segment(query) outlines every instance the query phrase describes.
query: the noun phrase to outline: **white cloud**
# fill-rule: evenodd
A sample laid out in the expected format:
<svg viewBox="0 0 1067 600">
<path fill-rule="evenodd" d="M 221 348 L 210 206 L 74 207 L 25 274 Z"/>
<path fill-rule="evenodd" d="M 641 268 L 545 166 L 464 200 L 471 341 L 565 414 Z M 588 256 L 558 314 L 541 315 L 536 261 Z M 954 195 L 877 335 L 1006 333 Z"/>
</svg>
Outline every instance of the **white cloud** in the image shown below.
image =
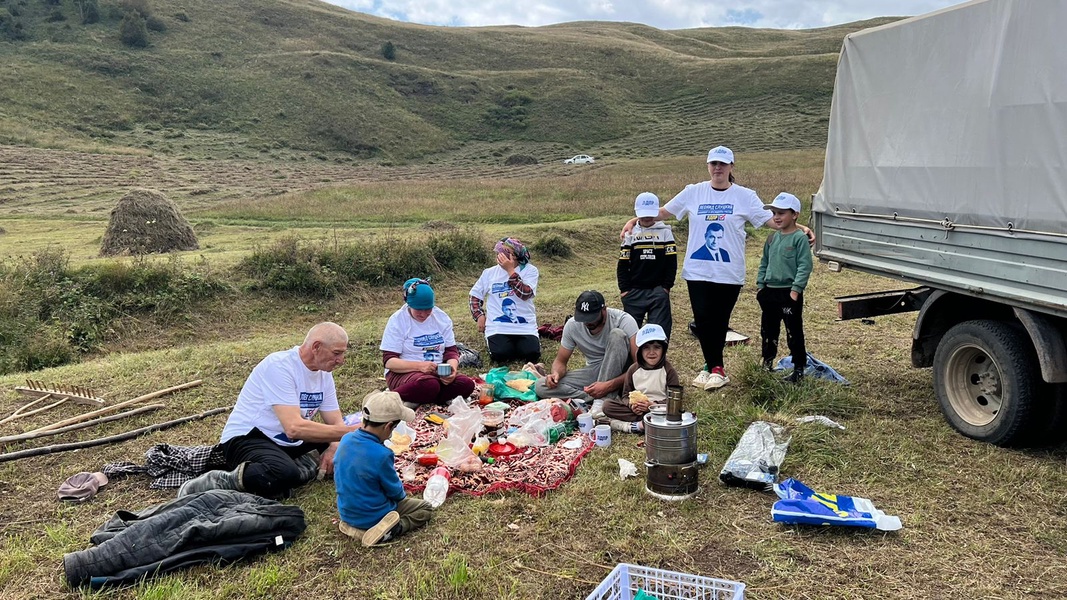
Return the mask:
<svg viewBox="0 0 1067 600">
<path fill-rule="evenodd" d="M 816 28 L 881 16 L 900 16 L 921 14 L 959 3 L 958 0 L 734 0 L 728 4 L 722 2 L 671 0 L 592 0 L 584 2 L 569 0 L 479 0 L 475 2 L 457 2 L 453 0 L 326 0 L 334 4 L 357 11 L 397 20 L 433 25 L 473 26 L 510 25 L 538 26 L 563 22 L 597 20 L 638 22 L 662 29 L 677 29 L 734 25 L 774 28 Z"/>
</svg>

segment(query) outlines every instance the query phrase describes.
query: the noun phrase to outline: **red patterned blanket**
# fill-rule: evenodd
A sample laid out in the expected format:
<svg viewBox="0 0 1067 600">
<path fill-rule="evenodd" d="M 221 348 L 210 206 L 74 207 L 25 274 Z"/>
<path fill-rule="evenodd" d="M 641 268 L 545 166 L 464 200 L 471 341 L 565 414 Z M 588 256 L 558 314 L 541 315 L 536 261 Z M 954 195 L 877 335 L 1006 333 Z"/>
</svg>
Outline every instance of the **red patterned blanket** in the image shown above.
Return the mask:
<svg viewBox="0 0 1067 600">
<path fill-rule="evenodd" d="M 562 439 L 556 444 L 540 447 L 525 447 L 509 457 L 499 459 L 492 464 L 483 464 L 481 471 L 466 473 L 453 468 L 449 493 L 464 493 L 479 496 L 489 493 L 508 490 L 518 490 L 536 496 L 558 487 L 573 475 L 578 464 L 593 446 L 587 435 L 576 432 L 571 436 Z M 407 424 L 417 431 L 416 439 L 408 450 L 396 455 L 395 465 L 402 478 L 406 490 L 411 493 L 421 493 L 433 467 L 421 466 L 415 461 L 418 455 L 436 446 L 446 436 L 443 426 L 426 421 L 425 416 L 434 411 L 447 417 L 450 413 L 446 407 L 432 406 L 422 406 L 416 412 L 417 417 L 414 423 Z M 581 445 L 571 450 L 563 446 L 570 440 L 581 440 Z M 403 477 L 406 470 L 415 477 L 407 479 Z M 515 406 L 523 404 L 516 401 Z"/>
</svg>

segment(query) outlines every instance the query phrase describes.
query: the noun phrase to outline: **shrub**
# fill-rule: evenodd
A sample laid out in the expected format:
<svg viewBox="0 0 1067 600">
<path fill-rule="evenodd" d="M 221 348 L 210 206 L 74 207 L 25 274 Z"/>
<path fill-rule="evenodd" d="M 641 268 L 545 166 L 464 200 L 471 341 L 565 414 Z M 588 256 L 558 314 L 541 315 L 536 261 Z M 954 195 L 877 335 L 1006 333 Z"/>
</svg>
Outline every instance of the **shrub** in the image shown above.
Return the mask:
<svg viewBox="0 0 1067 600">
<path fill-rule="evenodd" d="M 396 56 L 395 46 L 391 41 L 387 41 L 383 43 L 380 50 L 382 55 L 385 59 L 390 61 L 394 61 Z"/>
<path fill-rule="evenodd" d="M 373 243 L 358 243 L 332 246 L 302 241 L 294 237 L 283 238 L 268 248 L 257 248 L 237 266 L 238 271 L 253 278 L 252 288 L 299 294 L 312 294 L 331 297 L 356 284 L 379 286 L 398 285 L 412 276 L 427 276 L 444 271 L 460 271 L 483 267 L 491 257 L 481 233 L 470 228 L 465 230 L 453 230 L 438 232 L 425 239 L 395 236 L 377 240 Z"/>
<path fill-rule="evenodd" d="M 54 366 L 75 360 L 78 352 L 92 352 L 112 335 L 114 325 L 130 315 L 147 315 L 166 320 L 182 314 L 194 303 L 223 293 L 230 288 L 201 265 L 190 269 L 175 258 L 166 262 L 141 259 L 130 262 L 113 262 L 72 269 L 66 254 L 57 250 L 46 250 L 10 263 L 0 264 L 0 371 L 29 370 Z"/>
<path fill-rule="evenodd" d="M 146 27 L 148 30 L 161 33 L 167 31 L 167 26 L 162 20 L 157 17 L 153 16 L 146 17 Z"/>
<path fill-rule="evenodd" d="M 538 257 L 553 258 L 568 258 L 574 254 L 570 246 L 562 237 L 557 234 L 550 234 L 539 239 L 531 245 L 531 253 L 535 253 Z"/>
<path fill-rule="evenodd" d="M 485 241 L 477 230 L 466 228 L 462 230 L 453 230 L 445 232 L 430 238 L 428 244 L 431 255 L 441 269 L 459 271 L 485 266 L 491 259 L 491 254 Z"/>
<path fill-rule="evenodd" d="M 61 22 L 65 21 L 67 17 L 63 13 L 61 9 L 57 8 L 51 11 L 47 17 L 45 21 L 52 23 L 57 22 Z"/>
<path fill-rule="evenodd" d="M 147 28 L 145 18 L 141 16 L 138 12 L 132 11 L 126 13 L 119 25 L 120 38 L 122 43 L 130 47 L 139 48 L 144 48 L 149 45 Z"/>
</svg>

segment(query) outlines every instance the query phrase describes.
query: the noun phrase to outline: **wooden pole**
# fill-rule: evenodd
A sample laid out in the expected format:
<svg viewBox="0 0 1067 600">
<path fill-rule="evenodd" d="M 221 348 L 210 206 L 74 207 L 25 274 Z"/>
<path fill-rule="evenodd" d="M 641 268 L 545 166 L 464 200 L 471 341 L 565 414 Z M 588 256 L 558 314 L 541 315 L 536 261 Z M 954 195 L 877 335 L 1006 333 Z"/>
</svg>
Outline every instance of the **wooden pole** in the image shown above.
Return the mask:
<svg viewBox="0 0 1067 600">
<path fill-rule="evenodd" d="M 0 420 L 0 425 L 16 419 L 38 413 L 61 404 L 67 398 L 63 398 L 56 402 L 43 408 L 24 413 L 22 412 L 54 396 L 51 394 L 45 394 L 17 409 L 7 417 Z"/>
<path fill-rule="evenodd" d="M 221 407 L 197 414 L 141 428 L 124 433 L 97 439 L 42 447 L 8 453 L 0 454 L 0 463 L 31 457 L 91 447 L 128 440 L 150 432 L 169 428 L 186 422 L 203 418 L 231 410 L 232 407 Z"/>
<path fill-rule="evenodd" d="M 153 411 L 166 406 L 162 403 L 148 405 L 114 415 L 94 419 L 71 425 L 57 429 L 33 433 L 34 432 L 2 437 L 0 437 L 0 444 L 4 444 L 32 439 L 57 435 L 113 421 L 143 413 Z"/>
<path fill-rule="evenodd" d="M 121 408 L 159 397 L 170 393 L 198 386 L 202 384 L 202 379 L 190 382 L 164 389 L 94 411 L 77 416 L 33 430 L 26 433 L 37 433 L 56 429 L 93 418 L 97 416 L 113 412 Z"/>
</svg>

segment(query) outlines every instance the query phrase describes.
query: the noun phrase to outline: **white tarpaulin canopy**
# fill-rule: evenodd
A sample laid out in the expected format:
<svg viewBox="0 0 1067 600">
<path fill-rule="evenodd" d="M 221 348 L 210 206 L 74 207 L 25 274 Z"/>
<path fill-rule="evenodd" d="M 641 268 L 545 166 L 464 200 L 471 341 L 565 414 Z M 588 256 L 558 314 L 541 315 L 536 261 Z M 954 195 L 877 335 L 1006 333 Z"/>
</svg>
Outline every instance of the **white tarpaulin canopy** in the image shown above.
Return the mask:
<svg viewBox="0 0 1067 600">
<path fill-rule="evenodd" d="M 852 211 L 942 220 L 963 224 L 1022 229 L 1067 234 L 1067 0 L 976 0 L 937 12 L 847 35 L 841 52 L 832 104 L 823 183 L 813 209 L 818 212 Z"/>
</svg>

